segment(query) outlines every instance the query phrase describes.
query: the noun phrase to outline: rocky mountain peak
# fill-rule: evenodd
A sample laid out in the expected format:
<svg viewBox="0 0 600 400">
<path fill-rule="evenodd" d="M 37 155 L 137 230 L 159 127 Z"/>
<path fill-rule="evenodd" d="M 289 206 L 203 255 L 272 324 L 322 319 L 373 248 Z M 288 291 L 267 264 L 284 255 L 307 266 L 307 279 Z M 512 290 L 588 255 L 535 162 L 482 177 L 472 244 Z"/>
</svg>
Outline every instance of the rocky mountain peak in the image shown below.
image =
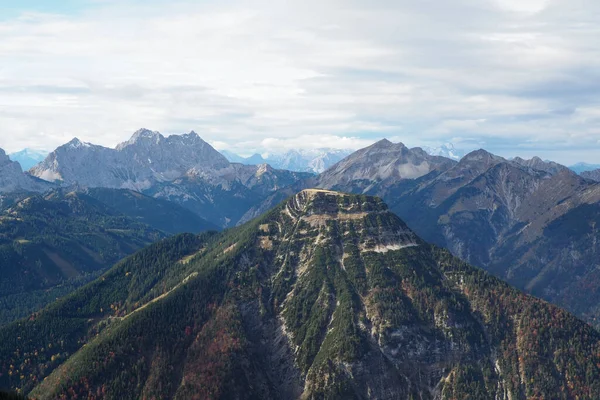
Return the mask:
<svg viewBox="0 0 600 400">
<path fill-rule="evenodd" d="M 371 147 L 388 147 L 394 144 L 386 138 L 384 138 L 373 144 Z"/>
<path fill-rule="evenodd" d="M 379 141 L 368 147 L 367 148 L 368 150 L 385 151 L 393 151 L 408 150 L 408 149 L 404 144 L 400 142 L 398 143 L 394 143 L 390 141 L 387 139 L 383 139 Z"/>
<path fill-rule="evenodd" d="M 149 145 L 158 145 L 165 139 L 164 136 L 157 131 L 152 131 L 146 128 L 142 128 L 135 132 L 129 140 L 118 145 L 116 149 L 121 150 L 129 146 L 144 144 Z"/>
<path fill-rule="evenodd" d="M 488 164 L 495 164 L 499 162 L 506 161 L 505 159 L 499 156 L 493 154 L 483 149 L 479 149 L 471 152 L 464 156 L 462 160 L 458 163 L 482 162 Z"/>
<path fill-rule="evenodd" d="M 63 148 L 74 149 L 89 147 L 91 147 L 91 144 L 82 141 L 76 137 L 61 147 Z"/>
<path fill-rule="evenodd" d="M 193 130 L 188 133 L 179 136 L 185 140 L 196 140 L 201 139 L 199 135 L 194 131 Z"/>
<path fill-rule="evenodd" d="M 175 146 L 192 146 L 197 149 L 211 146 L 201 138 L 194 130 L 190 132 L 185 134 L 177 135 L 171 135 L 167 137 L 166 141 L 168 145 Z"/>
<path fill-rule="evenodd" d="M 144 128 L 142 128 L 133 133 L 132 139 L 136 140 L 137 139 L 154 139 L 164 137 L 157 131 L 152 131 L 148 129 Z"/>
</svg>

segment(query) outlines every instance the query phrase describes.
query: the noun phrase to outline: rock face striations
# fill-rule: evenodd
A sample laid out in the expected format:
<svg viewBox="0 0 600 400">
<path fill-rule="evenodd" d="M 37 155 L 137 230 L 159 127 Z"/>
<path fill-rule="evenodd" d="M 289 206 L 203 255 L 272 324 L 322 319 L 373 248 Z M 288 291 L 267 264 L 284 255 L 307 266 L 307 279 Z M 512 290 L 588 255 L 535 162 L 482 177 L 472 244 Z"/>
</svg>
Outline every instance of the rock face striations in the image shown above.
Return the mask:
<svg viewBox="0 0 600 400">
<path fill-rule="evenodd" d="M 118 264 L 100 279 L 22 322 L 0 329 L 0 387 L 19 389 L 40 400 L 67 397 L 186 399 L 190 398 L 239 399 L 321 398 L 344 399 L 456 399 L 597 398 L 600 394 L 600 333 L 566 312 L 518 291 L 486 273 L 419 239 L 379 198 L 311 189 L 298 193 L 256 220 L 219 234 L 175 237 L 154 245 Z"/>
</svg>

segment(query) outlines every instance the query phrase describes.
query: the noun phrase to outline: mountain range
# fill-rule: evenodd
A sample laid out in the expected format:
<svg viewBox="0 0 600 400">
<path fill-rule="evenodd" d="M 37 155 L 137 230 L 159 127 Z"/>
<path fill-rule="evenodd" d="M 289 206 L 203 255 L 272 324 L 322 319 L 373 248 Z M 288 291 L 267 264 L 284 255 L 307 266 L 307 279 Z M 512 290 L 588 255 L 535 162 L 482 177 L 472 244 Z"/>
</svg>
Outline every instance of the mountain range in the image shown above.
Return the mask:
<svg viewBox="0 0 600 400">
<path fill-rule="evenodd" d="M 450 250 L 457 256 L 490 271 L 520 288 L 561 306 L 594 323 L 600 323 L 600 301 L 587 301 L 600 293 L 600 277 L 596 277 L 595 245 L 597 208 L 600 200 L 599 185 L 570 171 L 567 167 L 535 157 L 527 161 L 519 157 L 509 160 L 482 150 L 471 152 L 458 161 L 384 140 L 350 155 L 318 175 L 274 169 L 267 164 L 254 166 L 230 162 L 195 133 L 165 137 L 159 133 L 141 129 L 130 140 L 111 149 L 74 140 L 56 150 L 29 172 L 34 176 L 18 175 L 26 182 L 41 182 L 33 177 L 54 180 L 55 185 L 101 188 L 124 188 L 133 189 L 151 197 L 181 205 L 216 227 L 230 227 L 257 217 L 299 190 L 312 187 L 379 196 L 424 239 Z"/>
<path fill-rule="evenodd" d="M 218 399 L 362 399 L 591 399 L 600 396 L 600 333 L 557 307 L 523 294 L 477 268 L 471 267 L 442 249 L 424 242 L 378 198 L 319 190 L 304 190 L 247 224 L 219 233 L 177 236 L 158 242 L 119 263 L 98 279 L 25 320 L 0 328 L 0 387 L 21 391 L 36 399 L 84 398 L 159 399 L 213 398 Z"/>
<path fill-rule="evenodd" d="M 270 193 L 311 175 L 309 174 L 274 169 L 266 164 L 255 166 L 231 163 L 221 154 L 204 141 L 194 132 L 166 137 L 157 132 L 142 129 L 134 133 L 130 140 L 120 144 L 114 149 L 83 142 L 75 139 L 53 151 L 45 160 L 29 171 L 32 176 L 64 186 L 77 185 L 83 187 L 130 189 L 144 193 L 156 198 L 172 201 L 189 209 L 210 222 L 221 227 L 233 226 L 248 208 L 259 202 Z"/>
<path fill-rule="evenodd" d="M 248 165 L 229 160 L 194 133 L 169 136 L 143 129 L 114 149 L 74 140 L 60 147 L 27 173 L 1 151 L 0 160 L 0 389 L 16 390 L 40 399 L 69 398 L 376 398 L 454 399 L 597 398 L 600 393 L 600 335 L 568 312 L 600 327 L 600 270 L 596 255 L 600 209 L 600 185 L 589 172 L 580 176 L 564 166 L 535 157 L 506 159 L 482 150 L 448 158 L 439 150 L 413 148 L 383 140 L 349 155 L 321 173 L 280 170 L 269 164 Z M 522 290 L 560 306 L 567 312 L 517 291 L 477 266 Z M 155 241 L 185 231 L 202 234 L 186 234 Z"/>
<path fill-rule="evenodd" d="M 381 196 L 389 203 L 391 208 L 425 239 L 450 250 L 456 255 L 476 265 L 487 269 L 520 288 L 564 307 L 589 321 L 596 321 L 600 316 L 600 307 L 594 302 L 587 302 L 580 287 L 583 282 L 596 282 L 594 255 L 595 210 L 599 202 L 598 185 L 592 182 L 591 172 L 585 180 L 562 165 L 537 158 L 508 160 L 482 150 L 469 153 L 459 161 L 429 154 L 420 148 L 409 149 L 401 143 L 395 144 L 385 140 L 351 154 L 318 176 L 274 169 L 266 164 L 255 166 L 231 163 L 194 133 L 165 137 L 156 131 L 140 130 L 130 140 L 111 149 L 74 140 L 56 150 L 30 172 L 35 177 L 59 181 L 61 185 L 134 189 L 152 197 L 177 203 L 219 227 L 227 227 L 254 218 L 303 188 L 314 187 Z M 584 222 L 582 229 L 573 231 L 567 227 Z"/>
</svg>

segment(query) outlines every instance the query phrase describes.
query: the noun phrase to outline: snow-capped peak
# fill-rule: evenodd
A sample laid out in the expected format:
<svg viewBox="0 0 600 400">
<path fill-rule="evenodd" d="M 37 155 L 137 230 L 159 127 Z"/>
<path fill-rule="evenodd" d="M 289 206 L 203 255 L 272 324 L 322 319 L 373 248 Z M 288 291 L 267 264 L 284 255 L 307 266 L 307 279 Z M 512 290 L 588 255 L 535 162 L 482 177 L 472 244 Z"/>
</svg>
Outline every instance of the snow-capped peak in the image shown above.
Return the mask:
<svg viewBox="0 0 600 400">
<path fill-rule="evenodd" d="M 84 142 L 80 140 L 78 138 L 74 138 L 65 145 L 71 148 L 76 148 L 89 147 L 93 146 L 90 143 Z"/>
<path fill-rule="evenodd" d="M 451 143 L 446 143 L 437 147 L 423 146 L 422 149 L 426 152 L 431 155 L 437 156 L 441 156 L 452 159 L 457 161 L 464 157 L 466 153 L 464 150 L 458 149 Z"/>
</svg>

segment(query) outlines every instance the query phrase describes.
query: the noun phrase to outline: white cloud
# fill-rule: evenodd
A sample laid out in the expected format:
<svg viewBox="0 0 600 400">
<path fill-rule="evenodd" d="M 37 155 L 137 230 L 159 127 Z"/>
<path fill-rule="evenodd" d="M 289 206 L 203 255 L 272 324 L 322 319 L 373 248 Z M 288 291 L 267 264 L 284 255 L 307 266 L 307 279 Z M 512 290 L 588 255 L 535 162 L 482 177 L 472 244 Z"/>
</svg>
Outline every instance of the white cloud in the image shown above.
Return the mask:
<svg viewBox="0 0 600 400">
<path fill-rule="evenodd" d="M 356 149 L 365 147 L 373 143 L 373 140 L 367 139 L 363 139 L 356 137 L 352 137 L 329 135 L 314 135 L 302 135 L 297 137 L 281 139 L 282 138 L 265 138 L 260 143 L 260 148 L 269 151 L 274 151 L 289 150 L 301 148 L 312 149 L 326 148 L 339 149 Z"/>
<path fill-rule="evenodd" d="M 543 10 L 548 6 L 549 0 L 494 0 L 497 5 L 502 9 L 509 11 L 520 13 L 528 14 L 537 13 Z"/>
<path fill-rule="evenodd" d="M 600 4 L 589 0 L 570 2 L 559 0 L 452 0 L 434 3 L 407 0 L 291 1 L 234 0 L 212 4 L 188 1 L 168 2 L 101 1 L 92 8 L 68 15 L 27 12 L 17 18 L 0 21 L 0 146 L 13 150 L 26 146 L 52 148 L 74 137 L 112 147 L 142 126 L 169 134 L 194 130 L 222 148 L 299 147 L 360 147 L 383 137 L 395 137 L 415 145 L 447 141 L 455 137 L 473 137 L 492 149 L 536 140 L 541 151 L 552 146 L 591 146 L 599 151 L 596 111 L 599 106 L 600 28 L 596 22 Z"/>
</svg>

